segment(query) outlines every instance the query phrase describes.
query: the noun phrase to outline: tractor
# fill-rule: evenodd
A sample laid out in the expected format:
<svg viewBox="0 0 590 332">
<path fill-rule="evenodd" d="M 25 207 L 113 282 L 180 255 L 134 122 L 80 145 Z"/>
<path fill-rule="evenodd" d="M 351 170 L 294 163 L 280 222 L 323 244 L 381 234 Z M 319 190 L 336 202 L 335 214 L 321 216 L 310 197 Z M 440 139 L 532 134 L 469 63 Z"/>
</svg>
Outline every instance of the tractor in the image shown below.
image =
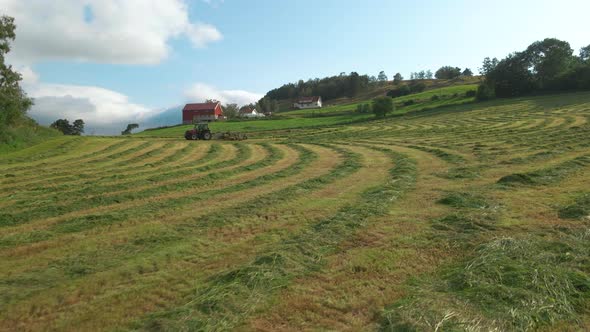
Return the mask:
<svg viewBox="0 0 590 332">
<path fill-rule="evenodd" d="M 205 140 L 209 140 L 213 137 L 207 123 L 197 123 L 199 124 L 195 124 L 194 128 L 185 132 L 185 138 L 188 140 L 196 140 L 200 139 Z"/>
</svg>

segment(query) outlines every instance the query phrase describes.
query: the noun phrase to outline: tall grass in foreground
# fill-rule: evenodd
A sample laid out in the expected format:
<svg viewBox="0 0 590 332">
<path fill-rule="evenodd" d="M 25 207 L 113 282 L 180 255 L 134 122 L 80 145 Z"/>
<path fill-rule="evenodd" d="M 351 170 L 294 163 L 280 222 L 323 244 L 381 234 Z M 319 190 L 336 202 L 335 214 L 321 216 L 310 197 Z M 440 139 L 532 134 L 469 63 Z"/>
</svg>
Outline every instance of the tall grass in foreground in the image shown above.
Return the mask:
<svg viewBox="0 0 590 332">
<path fill-rule="evenodd" d="M 582 312 L 587 309 L 587 302 L 590 297 L 590 281 L 588 259 L 590 248 L 590 229 L 570 229 L 560 233 L 554 238 L 545 238 L 540 236 L 508 237 L 497 238 L 478 247 L 473 257 L 460 264 L 448 266 L 440 274 L 417 280 L 410 287 L 410 296 L 384 311 L 381 331 L 415 331 L 428 330 L 451 331 L 474 331 L 507 330 L 526 331 L 565 321 L 575 323 Z"/>
</svg>

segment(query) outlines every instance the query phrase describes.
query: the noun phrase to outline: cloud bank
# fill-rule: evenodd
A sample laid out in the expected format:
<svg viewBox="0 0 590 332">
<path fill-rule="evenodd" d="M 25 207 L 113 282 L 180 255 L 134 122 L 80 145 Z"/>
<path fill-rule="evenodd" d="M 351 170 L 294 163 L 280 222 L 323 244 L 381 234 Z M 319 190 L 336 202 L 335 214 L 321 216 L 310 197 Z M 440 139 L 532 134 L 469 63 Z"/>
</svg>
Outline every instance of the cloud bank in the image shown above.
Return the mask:
<svg viewBox="0 0 590 332">
<path fill-rule="evenodd" d="M 242 90 L 222 90 L 210 85 L 203 83 L 195 83 L 188 89 L 185 92 L 187 100 L 195 102 L 202 102 L 208 99 L 215 99 L 220 101 L 223 103 L 236 103 L 239 105 L 244 105 L 256 102 L 264 96 L 262 94 L 250 92 Z"/>
<path fill-rule="evenodd" d="M 117 135 L 123 130 L 128 123 L 138 123 L 141 129 L 163 126 L 174 125 L 181 123 L 181 110 L 183 105 L 162 109 L 152 109 L 146 106 L 131 102 L 126 95 L 101 87 L 39 83 L 29 83 L 34 80 L 30 78 L 24 86 L 30 96 L 34 98 L 34 104 L 28 114 L 42 125 L 48 125 L 59 118 L 66 118 L 71 121 L 82 118 L 86 124 L 86 134 Z M 258 101 L 264 95 L 241 90 L 222 90 L 203 83 L 196 83 L 187 90 L 184 102 L 203 102 L 207 99 L 216 99 L 224 103 L 236 103 L 241 106 Z M 35 78 L 34 72 L 27 75 Z"/>
<path fill-rule="evenodd" d="M 104 63 L 129 64 L 157 64 L 167 57 L 171 51 L 167 43 L 174 38 L 184 37 L 191 41 L 194 46 L 200 48 L 223 38 L 222 34 L 212 25 L 199 22 L 193 23 L 189 21 L 187 3 L 182 0 L 29 0 L 0 0 L 0 4 L 3 14 L 15 17 L 17 26 L 16 33 L 18 37 L 15 41 L 11 58 L 23 63 L 33 63 L 46 60 L 71 60 Z"/>
<path fill-rule="evenodd" d="M 55 84 L 40 84 L 29 88 L 29 95 L 34 98 L 34 104 L 28 114 L 43 125 L 49 125 L 58 118 L 66 118 L 71 121 L 81 118 L 86 122 L 86 134 L 118 134 L 129 123 L 142 123 L 159 112 L 150 108 L 130 102 L 127 96 L 107 89 L 97 87 Z"/>
</svg>

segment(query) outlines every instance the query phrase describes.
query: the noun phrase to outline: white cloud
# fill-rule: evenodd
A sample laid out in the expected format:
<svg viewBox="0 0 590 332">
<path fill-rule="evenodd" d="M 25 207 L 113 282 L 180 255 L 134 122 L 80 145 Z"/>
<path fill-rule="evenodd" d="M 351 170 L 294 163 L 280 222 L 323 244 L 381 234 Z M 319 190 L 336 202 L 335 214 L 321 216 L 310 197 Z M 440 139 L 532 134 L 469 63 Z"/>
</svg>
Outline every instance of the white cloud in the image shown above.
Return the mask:
<svg viewBox="0 0 590 332">
<path fill-rule="evenodd" d="M 222 39 L 222 35 L 213 25 L 190 22 L 186 0 L 20 0 L 0 0 L 0 6 L 3 14 L 15 17 L 18 37 L 14 44 L 11 58 L 23 63 L 33 63 L 45 60 L 72 60 L 106 63 L 143 64 L 156 64 L 166 58 L 170 52 L 168 44 L 170 39 L 183 36 L 189 39 L 195 47 L 203 47 L 210 43 Z"/>
<path fill-rule="evenodd" d="M 14 69 L 22 75 L 22 80 L 21 82 L 23 87 L 33 86 L 39 82 L 39 75 L 35 72 L 34 72 L 32 68 L 28 66 L 18 66 Z"/>
<path fill-rule="evenodd" d="M 215 99 L 225 103 L 236 103 L 239 105 L 243 105 L 251 103 L 254 103 L 263 97 L 263 94 L 255 93 L 242 90 L 220 90 L 213 86 L 202 83 L 196 83 L 184 92 L 189 102 L 203 102 L 207 99 Z"/>
<path fill-rule="evenodd" d="M 34 104 L 28 114 L 42 125 L 47 125 L 60 118 L 65 118 L 71 121 L 82 118 L 86 124 L 86 134 L 94 134 L 117 135 L 129 123 L 138 123 L 142 129 L 167 125 L 173 125 L 181 122 L 181 112 L 182 106 L 161 110 L 155 110 L 143 105 L 134 103 L 125 95 L 102 87 L 41 83 L 31 80 L 31 84 L 24 85 L 27 92 L 34 100 Z M 257 102 L 264 95 L 241 90 L 220 90 L 212 86 L 202 83 L 196 83 L 186 91 L 187 102 L 202 102 L 208 99 L 216 99 L 226 103 L 235 103 L 242 105 Z M 28 76 L 37 77 L 31 70 Z"/>
<path fill-rule="evenodd" d="M 195 47 L 205 47 L 208 43 L 220 40 L 222 39 L 222 34 L 213 26 L 208 24 L 199 23 L 188 26 L 186 33 L 189 38 Z"/>
<path fill-rule="evenodd" d="M 29 88 L 28 93 L 33 98 L 35 103 L 28 114 L 43 125 L 47 125 L 59 118 L 66 118 L 71 121 L 82 118 L 86 124 L 88 134 L 118 134 L 128 123 L 137 122 L 141 123 L 158 112 L 144 106 L 130 102 L 127 96 L 111 90 L 90 86 L 81 86 L 57 84 L 39 84 Z"/>
</svg>

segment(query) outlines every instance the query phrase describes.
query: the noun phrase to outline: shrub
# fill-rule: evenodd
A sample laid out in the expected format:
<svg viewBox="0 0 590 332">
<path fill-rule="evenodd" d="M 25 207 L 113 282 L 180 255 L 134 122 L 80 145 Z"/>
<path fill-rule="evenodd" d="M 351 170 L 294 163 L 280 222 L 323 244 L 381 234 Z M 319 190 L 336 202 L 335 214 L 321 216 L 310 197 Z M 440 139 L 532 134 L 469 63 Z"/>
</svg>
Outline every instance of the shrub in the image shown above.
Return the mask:
<svg viewBox="0 0 590 332">
<path fill-rule="evenodd" d="M 448 66 L 443 66 L 436 71 L 435 76 L 438 79 L 452 79 L 460 76 L 462 72 L 460 68 L 456 67 Z"/>
<path fill-rule="evenodd" d="M 477 94 L 476 90 L 469 90 L 465 92 L 465 97 L 475 97 Z"/>
<path fill-rule="evenodd" d="M 495 90 L 492 86 L 485 84 L 481 84 L 478 88 L 476 93 L 476 97 L 477 99 L 482 101 L 491 99 L 495 98 Z"/>
<path fill-rule="evenodd" d="M 410 88 L 406 85 L 403 85 L 396 89 L 391 90 L 387 92 L 387 96 L 394 98 L 404 96 L 410 94 L 411 92 Z"/>
<path fill-rule="evenodd" d="M 415 104 L 415 101 L 413 99 L 409 99 L 411 100 L 404 101 L 403 104 L 405 106 L 409 106 Z"/>
<path fill-rule="evenodd" d="M 417 93 L 422 92 L 426 89 L 426 85 L 424 83 L 420 82 L 418 83 L 412 84 L 409 88 L 412 94 L 413 93 Z"/>
<path fill-rule="evenodd" d="M 373 100 L 373 102 L 372 109 L 374 114 L 378 117 L 385 117 L 387 113 L 393 111 L 394 107 L 392 99 L 387 97 L 378 97 Z"/>
<path fill-rule="evenodd" d="M 441 98 L 437 95 L 432 95 L 434 96 L 431 96 L 430 100 L 433 101 L 441 100 L 439 99 Z"/>
</svg>

